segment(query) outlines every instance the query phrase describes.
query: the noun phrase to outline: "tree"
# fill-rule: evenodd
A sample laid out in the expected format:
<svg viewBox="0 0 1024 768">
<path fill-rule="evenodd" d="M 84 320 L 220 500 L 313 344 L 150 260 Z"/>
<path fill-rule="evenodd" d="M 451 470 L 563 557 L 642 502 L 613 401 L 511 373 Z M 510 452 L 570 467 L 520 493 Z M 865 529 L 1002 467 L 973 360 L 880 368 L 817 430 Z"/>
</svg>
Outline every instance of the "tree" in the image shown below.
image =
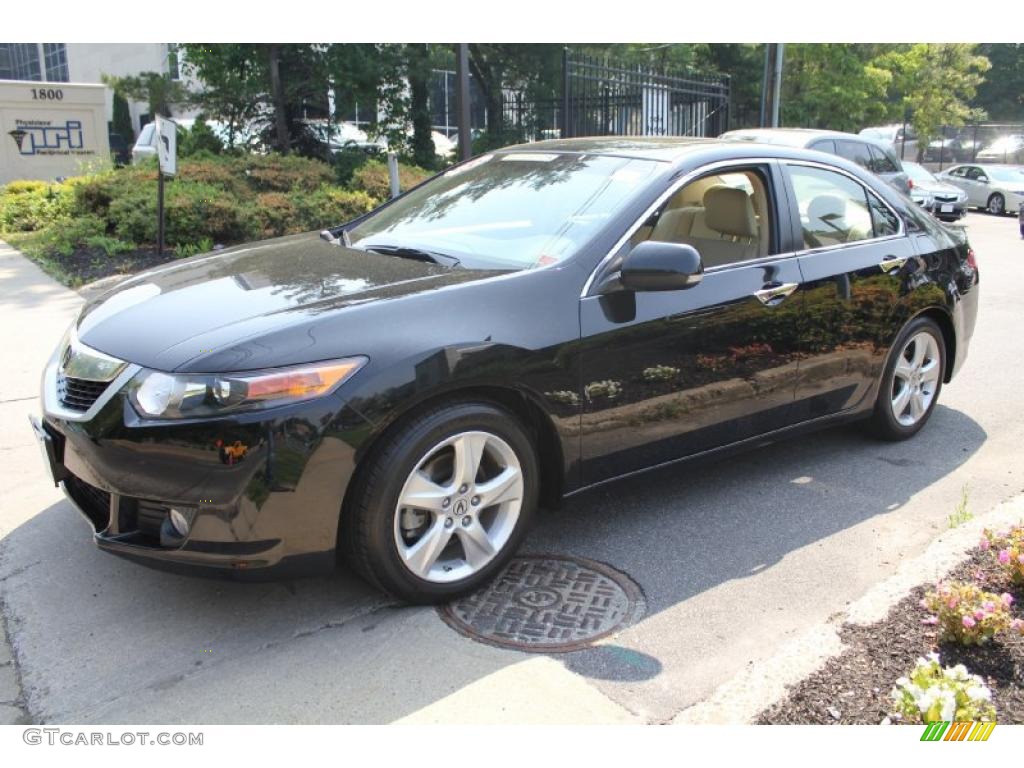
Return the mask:
<svg viewBox="0 0 1024 768">
<path fill-rule="evenodd" d="M 899 115 L 905 110 L 911 114 L 911 120 L 921 139 L 921 146 L 925 146 L 928 140 L 938 135 L 943 125 L 961 126 L 969 120 L 982 119 L 985 115 L 970 104 L 991 65 L 987 57 L 977 54 L 975 44 L 955 43 L 921 43 L 887 52 L 878 58 L 879 64 L 890 69 L 893 74 L 892 100 L 896 107 L 895 114 Z"/>
<path fill-rule="evenodd" d="M 991 67 L 984 82 L 978 86 L 976 96 L 973 103 L 975 107 L 985 111 L 990 119 L 1011 122 L 1024 122 L 1024 44 L 981 44 L 977 51 L 989 59 Z"/>
<path fill-rule="evenodd" d="M 150 114 L 170 117 L 172 105 L 190 103 L 191 95 L 182 83 L 172 79 L 168 73 L 144 72 L 133 76 L 119 76 L 101 75 L 101 81 L 127 100 L 147 103 Z"/>
<path fill-rule="evenodd" d="M 436 151 L 432 135 L 432 123 L 429 102 L 430 54 L 427 44 L 411 44 L 406 46 L 406 69 L 408 73 L 410 98 L 410 113 L 413 132 L 411 150 L 411 156 L 414 163 L 425 168 L 433 168 L 437 165 Z"/>
<path fill-rule="evenodd" d="M 877 46 L 860 44 L 816 44 L 787 44 L 785 48 L 781 104 L 781 121 L 784 126 L 822 128 L 855 132 L 863 127 L 886 119 L 891 111 L 886 94 L 892 81 L 892 72 L 874 62 Z"/>
<path fill-rule="evenodd" d="M 194 96 L 194 101 L 208 117 L 226 123 L 229 147 L 235 147 L 239 136 L 264 116 L 266 109 L 268 72 L 266 58 L 261 56 L 258 47 L 252 44 L 196 44 L 183 44 L 184 61 L 181 66 L 189 74 L 201 82 L 201 88 Z"/>
<path fill-rule="evenodd" d="M 115 92 L 113 99 L 112 129 L 114 133 L 118 134 L 130 142 L 134 137 L 134 132 L 128 104 L 127 100 L 120 94 Z"/>
</svg>

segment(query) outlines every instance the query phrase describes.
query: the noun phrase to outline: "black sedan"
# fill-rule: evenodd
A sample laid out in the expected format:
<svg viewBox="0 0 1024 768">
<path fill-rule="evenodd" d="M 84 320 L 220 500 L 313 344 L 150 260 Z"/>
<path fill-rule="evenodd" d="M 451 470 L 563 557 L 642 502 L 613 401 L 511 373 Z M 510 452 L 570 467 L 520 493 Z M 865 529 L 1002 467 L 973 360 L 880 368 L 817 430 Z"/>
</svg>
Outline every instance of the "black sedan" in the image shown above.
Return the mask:
<svg viewBox="0 0 1024 768">
<path fill-rule="evenodd" d="M 240 246 L 137 275 L 88 303 L 59 345 L 42 378 L 42 419 L 32 419 L 54 478 L 89 521 L 99 548 L 167 569 L 274 575 L 333 567 L 341 555 L 373 583 L 410 602 L 440 601 L 473 590 L 500 570 L 517 548 L 536 509 L 613 479 L 686 460 L 710 457 L 837 422 L 861 419 L 884 440 L 908 439 L 927 423 L 942 388 L 963 364 L 978 309 L 978 270 L 964 234 L 947 230 L 882 181 L 850 162 L 797 148 L 715 140 L 610 138 L 553 141 L 495 151 L 456 166 L 359 220 L 327 231 Z"/>
</svg>

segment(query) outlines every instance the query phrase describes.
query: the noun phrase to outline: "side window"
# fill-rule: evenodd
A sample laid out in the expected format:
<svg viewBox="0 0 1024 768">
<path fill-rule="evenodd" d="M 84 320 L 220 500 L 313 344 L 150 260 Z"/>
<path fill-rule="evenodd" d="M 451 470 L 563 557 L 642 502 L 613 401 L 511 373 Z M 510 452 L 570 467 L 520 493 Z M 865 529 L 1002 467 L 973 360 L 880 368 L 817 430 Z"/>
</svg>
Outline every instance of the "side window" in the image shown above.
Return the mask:
<svg viewBox="0 0 1024 768">
<path fill-rule="evenodd" d="M 871 157 L 871 163 L 870 170 L 877 174 L 886 173 L 898 173 L 899 169 L 883 150 L 870 145 L 869 149 Z"/>
<path fill-rule="evenodd" d="M 868 145 L 864 143 L 845 140 L 836 141 L 838 155 L 855 163 L 866 169 L 871 170 L 871 158 Z"/>
<path fill-rule="evenodd" d="M 816 142 L 809 147 L 811 149 L 835 155 L 836 151 L 835 142 L 830 139 Z"/>
<path fill-rule="evenodd" d="M 967 171 L 966 167 L 960 166 L 949 172 L 949 176 L 960 178 L 965 177 Z"/>
<path fill-rule="evenodd" d="M 970 167 L 968 170 L 966 175 L 968 179 L 972 180 L 976 180 L 980 177 L 984 175 L 982 169 L 977 167 Z"/>
<path fill-rule="evenodd" d="M 788 166 L 800 217 L 805 249 L 820 248 L 866 240 L 874 236 L 874 225 L 868 205 L 867 193 L 863 186 L 842 174 L 820 168 L 796 165 Z"/>
<path fill-rule="evenodd" d="M 900 229 L 899 220 L 896 214 L 875 195 L 869 192 L 868 196 L 874 235 L 876 237 L 884 237 L 898 234 Z"/>
<path fill-rule="evenodd" d="M 752 169 L 737 169 L 701 177 L 684 186 L 667 201 L 650 226 L 641 227 L 634 239 L 690 244 L 699 251 L 706 269 L 770 255 L 772 223 L 768 183 L 760 171 Z"/>
</svg>

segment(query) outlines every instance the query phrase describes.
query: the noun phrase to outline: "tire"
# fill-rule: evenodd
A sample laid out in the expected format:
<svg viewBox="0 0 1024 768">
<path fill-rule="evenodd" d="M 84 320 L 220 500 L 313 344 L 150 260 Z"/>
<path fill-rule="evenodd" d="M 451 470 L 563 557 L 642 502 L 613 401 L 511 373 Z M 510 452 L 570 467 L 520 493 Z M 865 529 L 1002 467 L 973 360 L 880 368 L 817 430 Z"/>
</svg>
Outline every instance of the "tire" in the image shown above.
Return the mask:
<svg viewBox="0 0 1024 768">
<path fill-rule="evenodd" d="M 986 210 L 993 215 L 1003 215 L 1005 212 L 1005 199 L 1001 193 L 994 193 L 988 200 Z"/>
<path fill-rule="evenodd" d="M 905 326 L 892 346 L 879 388 L 873 413 L 867 424 L 869 432 L 879 439 L 895 441 L 908 439 L 922 429 L 929 419 L 941 393 L 946 361 L 946 350 L 944 336 L 935 321 L 925 317 L 918 317 Z M 920 366 L 915 366 L 918 353 L 923 353 Z"/>
<path fill-rule="evenodd" d="M 341 524 L 339 545 L 353 568 L 366 580 L 404 602 L 419 604 L 444 602 L 476 590 L 498 573 L 515 553 L 535 512 L 539 490 L 539 467 L 532 438 L 513 414 L 493 403 L 482 401 L 458 401 L 436 406 L 404 423 L 367 457 L 368 465 L 361 471 Z M 456 482 L 457 467 L 472 466 L 472 455 L 479 452 L 478 473 L 468 482 Z M 521 485 L 499 491 L 502 483 L 514 480 L 517 469 Z M 462 465 L 456 464 L 460 455 L 470 458 Z M 423 508 L 405 504 L 410 498 Z M 461 474 L 463 480 L 471 474 L 468 469 Z M 488 495 L 498 502 L 488 506 Z"/>
</svg>

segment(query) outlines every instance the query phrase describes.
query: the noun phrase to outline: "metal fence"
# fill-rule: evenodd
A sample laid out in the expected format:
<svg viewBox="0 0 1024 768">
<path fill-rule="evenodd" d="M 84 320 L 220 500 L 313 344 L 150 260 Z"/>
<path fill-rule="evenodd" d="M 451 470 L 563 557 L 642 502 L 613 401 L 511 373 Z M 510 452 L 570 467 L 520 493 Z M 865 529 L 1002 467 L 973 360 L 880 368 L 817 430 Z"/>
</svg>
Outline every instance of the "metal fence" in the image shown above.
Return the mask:
<svg viewBox="0 0 1024 768">
<path fill-rule="evenodd" d="M 595 59 L 567 53 L 564 60 L 564 78 L 561 113 L 567 116 L 561 131 L 564 136 L 608 135 L 681 136 L 716 136 L 728 129 L 729 81 L 727 76 L 690 73 L 684 76 L 672 75 L 638 67 L 630 68 L 610 65 Z"/>
<path fill-rule="evenodd" d="M 934 171 L 960 163 L 983 163 L 1024 164 L 1024 123 L 977 123 L 963 126 L 943 126 L 938 135 L 927 141 L 921 141 L 908 130 L 906 142 L 897 140 L 895 149 L 902 159 L 921 162 Z"/>
</svg>

